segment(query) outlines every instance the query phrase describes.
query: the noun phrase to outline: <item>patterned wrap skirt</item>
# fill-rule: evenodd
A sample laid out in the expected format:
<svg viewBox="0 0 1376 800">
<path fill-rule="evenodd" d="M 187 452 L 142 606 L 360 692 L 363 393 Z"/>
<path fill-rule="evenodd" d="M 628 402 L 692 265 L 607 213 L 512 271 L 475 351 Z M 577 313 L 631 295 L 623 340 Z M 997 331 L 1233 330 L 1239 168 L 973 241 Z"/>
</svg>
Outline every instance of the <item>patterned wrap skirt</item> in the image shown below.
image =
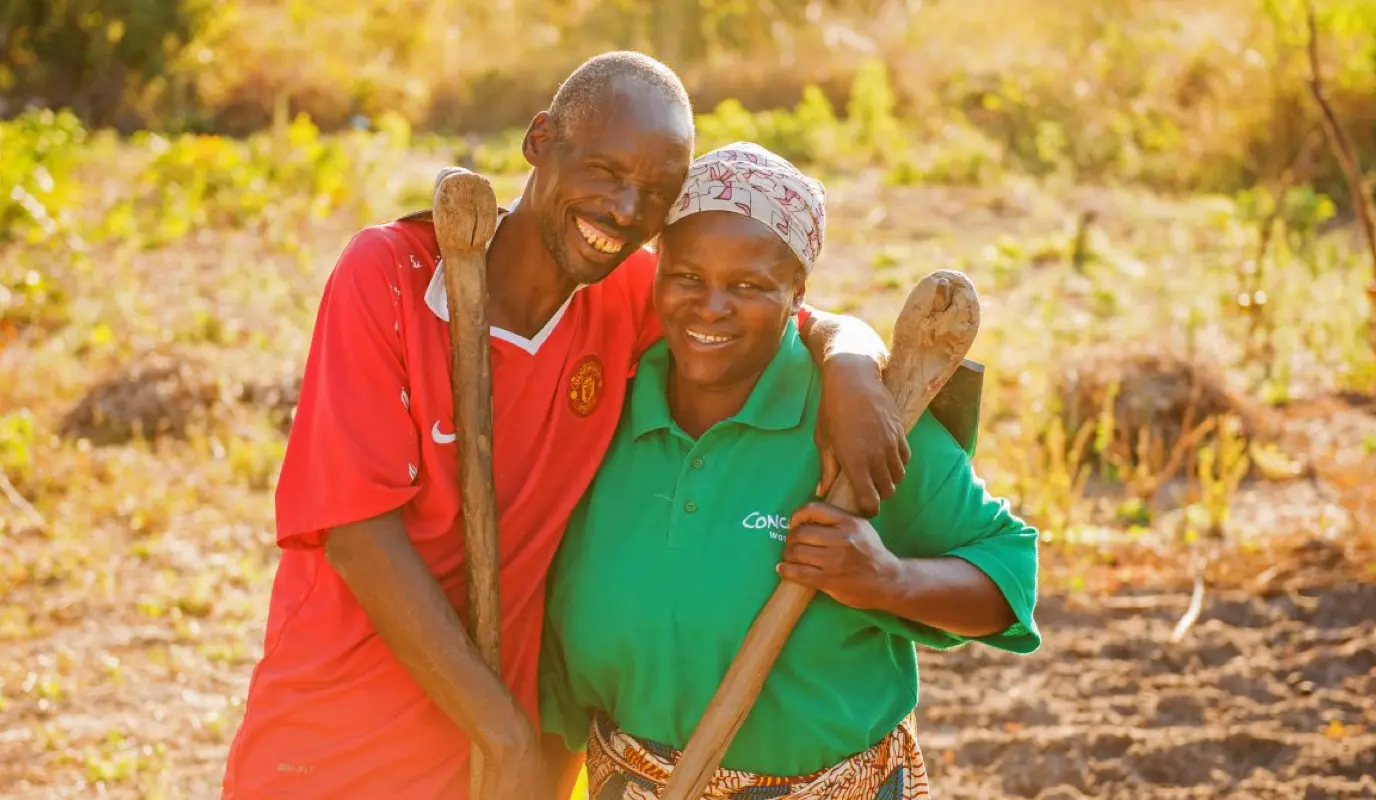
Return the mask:
<svg viewBox="0 0 1376 800">
<path fill-rule="evenodd" d="M 784 777 L 762 775 L 718 768 L 701 800 L 911 800 L 930 797 L 927 773 L 917 741 L 914 716 L 910 716 L 876 745 L 835 765 L 806 776 Z M 598 715 L 591 724 L 586 759 L 590 800 L 656 800 L 666 784 L 681 751 L 634 737 L 619 729 L 606 715 Z"/>
</svg>

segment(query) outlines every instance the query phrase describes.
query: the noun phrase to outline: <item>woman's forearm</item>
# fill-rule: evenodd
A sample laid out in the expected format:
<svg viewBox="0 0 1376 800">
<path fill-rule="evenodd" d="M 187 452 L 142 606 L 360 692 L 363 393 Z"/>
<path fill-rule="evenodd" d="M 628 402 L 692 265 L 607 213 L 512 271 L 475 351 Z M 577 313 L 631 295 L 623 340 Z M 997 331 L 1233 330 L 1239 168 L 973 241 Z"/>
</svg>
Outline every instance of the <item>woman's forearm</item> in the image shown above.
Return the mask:
<svg viewBox="0 0 1376 800">
<path fill-rule="evenodd" d="M 975 638 L 1000 633 L 1016 622 L 1016 616 L 1000 589 L 985 573 L 969 562 L 955 557 L 902 560 L 893 580 L 886 581 L 876 608 L 902 618 L 963 637 Z"/>
</svg>

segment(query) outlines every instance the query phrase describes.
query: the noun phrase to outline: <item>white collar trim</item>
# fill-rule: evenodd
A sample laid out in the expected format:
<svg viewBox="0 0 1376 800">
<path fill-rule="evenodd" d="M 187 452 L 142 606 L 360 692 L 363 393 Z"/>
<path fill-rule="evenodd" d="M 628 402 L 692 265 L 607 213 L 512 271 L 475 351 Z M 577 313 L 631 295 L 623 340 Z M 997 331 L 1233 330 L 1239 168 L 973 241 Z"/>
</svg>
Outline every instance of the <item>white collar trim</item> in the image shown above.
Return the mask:
<svg viewBox="0 0 1376 800">
<path fill-rule="evenodd" d="M 518 347 L 534 356 L 553 332 L 571 304 L 573 295 L 585 287 L 581 283 L 556 311 L 535 336 L 528 339 L 514 332 L 495 326 L 489 326 L 489 335 L 493 338 L 505 341 Z M 448 308 L 447 293 L 443 273 L 444 265 L 442 257 L 437 263 L 435 271 L 427 287 L 424 297 L 425 304 L 438 318 L 448 323 L 450 319 Z M 510 211 L 500 211 L 496 223 L 499 225 Z"/>
</svg>

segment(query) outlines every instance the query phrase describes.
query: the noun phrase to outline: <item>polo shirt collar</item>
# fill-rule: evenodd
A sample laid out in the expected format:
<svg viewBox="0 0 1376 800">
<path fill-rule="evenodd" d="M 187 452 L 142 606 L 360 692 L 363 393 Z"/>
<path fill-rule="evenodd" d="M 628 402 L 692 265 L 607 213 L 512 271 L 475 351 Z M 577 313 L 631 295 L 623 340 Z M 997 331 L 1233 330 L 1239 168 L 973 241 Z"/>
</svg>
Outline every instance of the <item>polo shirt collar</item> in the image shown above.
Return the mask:
<svg viewBox="0 0 1376 800">
<path fill-rule="evenodd" d="M 725 421 L 762 430 L 789 430 L 801 424 L 815 377 L 812 355 L 802 341 L 794 319 L 790 319 L 783 334 L 779 348 L 762 374 L 742 409 Z M 647 433 L 662 429 L 677 430 L 668 406 L 667 390 L 672 364 L 672 357 L 666 342 L 661 340 L 646 352 L 639 364 L 637 378 L 633 383 L 630 405 L 632 436 L 637 439 Z"/>
</svg>

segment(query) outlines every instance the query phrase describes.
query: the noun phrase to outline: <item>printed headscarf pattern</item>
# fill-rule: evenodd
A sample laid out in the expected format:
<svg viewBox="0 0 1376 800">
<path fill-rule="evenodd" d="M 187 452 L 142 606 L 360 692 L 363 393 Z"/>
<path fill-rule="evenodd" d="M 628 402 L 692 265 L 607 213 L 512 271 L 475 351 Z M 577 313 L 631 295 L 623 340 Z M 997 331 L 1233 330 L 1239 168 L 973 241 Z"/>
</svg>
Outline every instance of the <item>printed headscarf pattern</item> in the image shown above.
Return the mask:
<svg viewBox="0 0 1376 800">
<path fill-rule="evenodd" d="M 700 211 L 723 210 L 743 214 L 764 223 L 783 239 L 800 260 L 808 274 L 812 271 L 822 248 L 825 224 L 825 189 L 822 183 L 805 175 L 787 160 L 753 143 L 736 142 L 706 153 L 692 163 L 681 194 L 669 211 L 666 226 Z"/>
</svg>

